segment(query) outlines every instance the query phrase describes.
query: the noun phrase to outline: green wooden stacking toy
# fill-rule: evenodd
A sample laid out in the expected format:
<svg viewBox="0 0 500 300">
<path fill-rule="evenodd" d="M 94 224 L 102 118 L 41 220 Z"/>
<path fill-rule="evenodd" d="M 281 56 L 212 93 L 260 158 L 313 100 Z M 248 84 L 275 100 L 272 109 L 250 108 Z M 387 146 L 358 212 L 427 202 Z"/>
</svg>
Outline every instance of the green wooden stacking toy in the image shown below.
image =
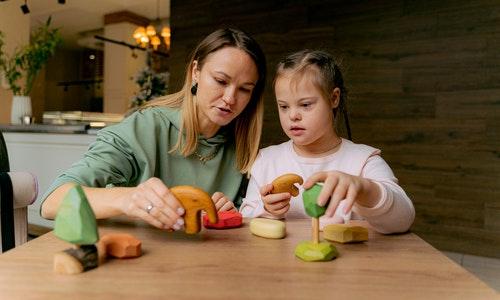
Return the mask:
<svg viewBox="0 0 500 300">
<path fill-rule="evenodd" d="M 327 242 L 319 243 L 319 217 L 325 214 L 328 203 L 323 207 L 317 205 L 317 199 L 323 186 L 316 184 L 309 189 L 304 191 L 302 195 L 304 207 L 307 214 L 312 217 L 312 231 L 313 241 L 306 241 L 299 243 L 295 249 L 295 255 L 301 259 L 308 262 L 319 261 L 330 261 L 338 256 L 338 252 L 334 245 Z"/>
<path fill-rule="evenodd" d="M 317 205 L 317 199 L 322 189 L 322 186 L 318 184 L 314 184 L 310 189 L 304 191 L 302 196 L 303 198 L 303 202 L 306 213 L 310 216 L 315 218 L 319 218 L 321 216 L 325 214 L 328 203 L 323 207 Z"/>
<path fill-rule="evenodd" d="M 54 255 L 54 271 L 58 273 L 67 274 L 77 274 L 94 268 L 98 266 L 98 252 L 95 244 L 99 239 L 96 218 L 83 190 L 80 185 L 76 185 L 68 191 L 60 205 L 55 221 L 54 234 L 59 238 L 70 243 L 74 244 L 74 247 L 65 250 Z"/>
<path fill-rule="evenodd" d="M 88 245 L 95 244 L 99 239 L 97 228 L 96 218 L 92 209 L 89 204 L 84 192 L 80 185 L 76 185 L 69 190 L 60 205 L 55 221 L 54 234 L 59 238 L 70 243 L 80 245 Z"/>
</svg>

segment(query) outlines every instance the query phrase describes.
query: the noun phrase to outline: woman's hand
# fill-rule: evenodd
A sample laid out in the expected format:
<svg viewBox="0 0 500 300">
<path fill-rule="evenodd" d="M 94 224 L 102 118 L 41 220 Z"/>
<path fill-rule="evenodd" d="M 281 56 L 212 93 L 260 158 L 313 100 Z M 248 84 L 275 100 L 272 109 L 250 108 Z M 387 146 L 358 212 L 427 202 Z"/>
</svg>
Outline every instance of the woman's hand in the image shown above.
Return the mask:
<svg viewBox="0 0 500 300">
<path fill-rule="evenodd" d="M 290 204 L 291 194 L 287 192 L 283 193 L 272 194 L 271 192 L 273 188 L 273 184 L 268 184 L 261 187 L 260 190 L 261 198 L 264 204 L 265 210 L 271 214 L 277 217 L 281 217 L 290 209 Z"/>
<path fill-rule="evenodd" d="M 166 186 L 160 179 L 153 177 L 133 188 L 131 192 L 127 193 L 123 196 L 123 201 L 122 212 L 127 216 L 139 218 L 160 229 L 169 229 L 180 230 L 184 222 L 182 217 L 184 210 L 178 201 Z"/>
<path fill-rule="evenodd" d="M 357 176 L 353 176 L 339 171 L 330 171 L 326 172 L 318 172 L 312 175 L 303 185 L 304 189 L 308 189 L 318 182 L 323 182 L 322 190 L 317 200 L 317 204 L 323 207 L 329 201 L 330 201 L 325 214 L 326 217 L 333 217 L 340 201 L 345 199 L 346 203 L 345 208 L 343 213 L 348 213 L 352 208 L 355 202 L 367 207 L 375 207 L 380 198 L 380 191 L 377 185 L 368 179 Z"/>
<path fill-rule="evenodd" d="M 214 203 L 217 211 L 237 211 L 235 207 L 233 202 L 228 199 L 222 192 L 215 192 L 212 196 L 212 200 Z"/>
</svg>

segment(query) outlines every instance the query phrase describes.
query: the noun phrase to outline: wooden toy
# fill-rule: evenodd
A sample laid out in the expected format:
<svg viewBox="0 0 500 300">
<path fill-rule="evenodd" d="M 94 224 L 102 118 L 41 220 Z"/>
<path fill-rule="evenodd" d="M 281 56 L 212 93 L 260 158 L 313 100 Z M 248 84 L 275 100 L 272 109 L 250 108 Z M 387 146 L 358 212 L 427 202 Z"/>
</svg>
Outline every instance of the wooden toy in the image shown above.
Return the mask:
<svg viewBox="0 0 500 300">
<path fill-rule="evenodd" d="M 331 241 L 342 243 L 350 243 L 366 241 L 368 240 L 368 230 L 361 226 L 357 226 L 345 224 L 330 224 L 323 228 L 323 235 L 324 239 Z"/>
<path fill-rule="evenodd" d="M 96 246 L 94 245 L 99 239 L 97 228 L 96 218 L 80 185 L 74 185 L 68 192 L 61 203 L 55 220 L 54 235 L 61 239 L 70 243 L 74 244 L 74 248 L 68 249 L 54 255 L 54 271 L 58 273 L 69 274 L 76 274 L 97 267 L 98 263 L 98 255 Z"/>
<path fill-rule="evenodd" d="M 201 189 L 191 186 L 183 185 L 185 186 L 180 186 L 172 187 L 170 190 L 179 201 L 185 210 L 184 221 L 185 219 L 185 232 L 188 234 L 194 234 L 199 232 L 201 228 L 201 211 L 203 210 L 206 212 L 211 223 L 218 223 L 218 218 L 216 208 L 211 198 L 206 192 Z"/>
<path fill-rule="evenodd" d="M 272 181 L 273 188 L 271 192 L 272 194 L 288 192 L 289 193 L 293 196 L 295 197 L 299 195 L 299 191 L 298 188 L 293 184 L 297 183 L 301 185 L 303 181 L 302 177 L 296 174 L 290 173 L 279 176 L 279 177 Z"/>
<path fill-rule="evenodd" d="M 97 244 L 99 255 L 109 256 L 117 258 L 133 258 L 141 256 L 141 241 L 129 234 L 123 233 L 111 233 L 103 236 L 101 238 Z"/>
<path fill-rule="evenodd" d="M 322 187 L 321 185 L 316 184 L 309 189 L 304 191 L 302 195 L 304 204 L 304 207 L 307 214 L 312 217 L 312 242 L 308 241 L 301 242 L 295 249 L 295 255 L 301 259 L 308 262 L 315 261 L 328 261 L 338 257 L 338 251 L 332 244 L 325 242 L 320 243 L 319 238 L 319 218 L 325 213 L 327 204 L 323 207 L 318 206 L 316 203 Z"/>
<path fill-rule="evenodd" d="M 96 218 L 81 186 L 76 185 L 68 191 L 60 205 L 55 221 L 54 234 L 61 239 L 74 244 L 72 248 L 59 252 L 54 255 L 54 272 L 64 274 L 77 274 L 95 268 L 104 261 L 107 255 L 121 258 L 136 257 L 141 255 L 141 242 L 131 235 L 117 233 L 105 235 L 96 246 L 95 244 L 99 239 Z"/>
<path fill-rule="evenodd" d="M 314 184 L 310 189 L 304 191 L 302 195 L 305 210 L 308 215 L 315 218 L 319 218 L 321 216 L 326 212 L 326 207 L 328 206 L 328 202 L 324 207 L 317 205 L 317 199 L 321 191 L 322 187 L 322 186 L 318 184 Z"/>
<path fill-rule="evenodd" d="M 262 237 L 266 238 L 275 239 L 280 239 L 285 237 L 286 233 L 286 227 L 283 221 L 269 219 L 259 218 L 253 218 L 250 223 L 250 230 L 252 234 Z"/>
<path fill-rule="evenodd" d="M 218 215 L 218 222 L 214 224 L 210 223 L 208 216 L 206 215 L 203 216 L 203 224 L 205 228 L 218 229 L 226 229 L 240 227 L 242 224 L 242 220 L 243 220 L 242 216 L 239 212 L 233 211 L 223 211 L 217 213 Z"/>
<path fill-rule="evenodd" d="M 97 249 L 95 245 L 83 245 L 81 246 L 67 249 L 54 255 L 54 272 L 62 274 L 75 274 L 83 272 L 97 267 L 99 262 Z"/>
<path fill-rule="evenodd" d="M 85 245 L 90 245 L 96 243 L 100 237 L 98 236 L 96 218 L 80 185 L 76 185 L 68 191 L 61 203 L 55 220 L 54 233 L 57 237 L 72 244 Z"/>
</svg>

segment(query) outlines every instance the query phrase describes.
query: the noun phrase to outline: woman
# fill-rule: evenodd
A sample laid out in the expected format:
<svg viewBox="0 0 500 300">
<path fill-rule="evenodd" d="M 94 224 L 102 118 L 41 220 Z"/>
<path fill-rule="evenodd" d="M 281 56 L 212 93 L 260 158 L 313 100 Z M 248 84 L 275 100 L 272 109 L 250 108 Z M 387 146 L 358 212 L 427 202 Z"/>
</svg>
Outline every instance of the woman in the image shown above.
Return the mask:
<svg viewBox="0 0 500 300">
<path fill-rule="evenodd" d="M 262 95 L 265 82 L 266 66 L 264 54 L 258 44 L 247 34 L 235 29 L 220 29 L 207 36 L 196 48 L 187 67 L 185 82 L 181 91 L 155 100 L 117 125 L 108 127 L 100 131 L 96 142 L 91 145 L 84 158 L 58 177 L 46 193 L 41 209 L 42 218 L 54 219 L 59 205 L 66 193 L 74 183 L 81 184 L 98 219 L 121 215 L 142 219 L 157 228 L 179 230 L 183 224 L 183 208 L 169 190 L 168 186 L 185 185 L 197 186 L 212 194 L 212 198 L 218 210 L 235 210 L 234 203 L 228 199 L 238 199 L 238 192 L 244 173 L 248 172 L 257 155 L 263 119 L 263 104 Z"/>
</svg>

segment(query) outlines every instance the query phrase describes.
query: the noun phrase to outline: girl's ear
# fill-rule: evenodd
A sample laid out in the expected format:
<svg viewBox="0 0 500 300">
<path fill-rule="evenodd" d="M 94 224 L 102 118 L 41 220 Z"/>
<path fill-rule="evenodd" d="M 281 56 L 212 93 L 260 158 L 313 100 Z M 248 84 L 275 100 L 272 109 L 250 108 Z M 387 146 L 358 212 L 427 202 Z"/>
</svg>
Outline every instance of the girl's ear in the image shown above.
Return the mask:
<svg viewBox="0 0 500 300">
<path fill-rule="evenodd" d="M 191 69 L 192 75 L 192 81 L 194 82 L 198 82 L 199 78 L 200 69 L 199 71 L 198 67 L 198 63 L 197 60 L 194 60 L 192 64 L 192 71 Z"/>
<path fill-rule="evenodd" d="M 331 108 L 333 109 L 338 107 L 340 102 L 340 93 L 341 93 L 339 88 L 334 88 L 331 99 Z"/>
</svg>

